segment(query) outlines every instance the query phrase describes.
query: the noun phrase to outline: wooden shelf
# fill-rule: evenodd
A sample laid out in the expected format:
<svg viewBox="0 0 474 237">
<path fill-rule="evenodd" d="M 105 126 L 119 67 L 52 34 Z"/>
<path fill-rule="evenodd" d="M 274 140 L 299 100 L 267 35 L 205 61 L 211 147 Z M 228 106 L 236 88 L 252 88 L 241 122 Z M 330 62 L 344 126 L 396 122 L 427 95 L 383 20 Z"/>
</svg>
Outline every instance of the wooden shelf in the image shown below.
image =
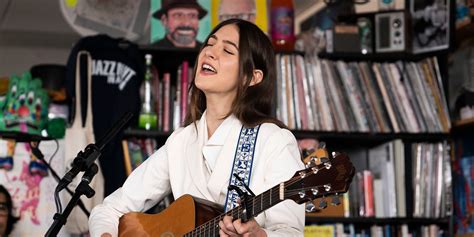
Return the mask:
<svg viewBox="0 0 474 237">
<path fill-rule="evenodd" d="M 306 225 L 310 224 L 331 223 L 350 223 L 359 224 L 374 225 L 397 224 L 422 225 L 428 225 L 432 224 L 441 225 L 449 225 L 449 218 L 386 218 L 352 217 L 348 218 L 342 217 L 318 217 L 306 216 Z"/>
<path fill-rule="evenodd" d="M 30 142 L 48 140 L 53 140 L 54 138 L 45 137 L 40 135 L 36 135 L 19 132 L 5 131 L 0 131 L 0 139 L 12 139 L 16 141 L 17 142 Z"/>
<path fill-rule="evenodd" d="M 456 237 L 473 237 L 474 236 L 474 232 L 470 233 L 469 233 L 458 235 L 454 236 Z"/>
<path fill-rule="evenodd" d="M 469 118 L 471 119 L 458 120 L 453 122 L 453 125 L 451 129 L 451 133 L 453 137 L 466 136 L 466 135 L 469 136 L 474 132 L 474 118 Z"/>
<path fill-rule="evenodd" d="M 396 139 L 401 139 L 405 141 L 414 142 L 436 142 L 446 140 L 450 138 L 450 135 L 447 133 L 375 133 L 353 132 L 326 132 L 314 131 L 292 130 L 293 133 L 297 139 L 309 138 L 313 138 L 322 141 L 326 142 L 329 146 L 334 146 L 331 144 L 337 144 L 337 146 L 342 146 L 346 147 L 353 146 L 367 146 L 365 147 L 373 146 Z"/>
<path fill-rule="evenodd" d="M 334 60 L 355 61 L 375 61 L 379 62 L 388 61 L 390 62 L 403 60 L 404 61 L 419 61 L 425 58 L 434 56 L 438 56 L 446 54 L 447 56 L 448 50 L 442 50 L 438 51 L 416 54 L 405 52 L 393 52 L 379 53 L 375 52 L 366 54 L 358 53 L 352 53 L 336 52 L 332 53 L 322 52 L 317 55 L 322 58 Z"/>
<path fill-rule="evenodd" d="M 324 141 L 328 144 L 336 143 L 340 144 L 341 142 L 346 144 L 351 143 L 355 145 L 372 145 L 381 143 L 396 139 L 400 139 L 412 142 L 423 142 L 430 141 L 435 142 L 445 140 L 450 138 L 449 133 L 373 133 L 351 132 L 327 132 L 303 130 L 291 130 L 297 139 L 312 138 Z M 124 131 L 124 136 L 129 137 L 133 136 L 140 137 L 150 137 L 160 139 L 165 139 L 172 133 L 155 130 L 149 130 L 134 128 L 130 128 Z"/>
<path fill-rule="evenodd" d="M 171 136 L 171 132 L 165 132 L 157 130 L 148 130 L 136 128 L 131 128 L 124 130 L 124 136 L 127 137 L 145 137 L 161 139 L 166 139 L 170 134 Z"/>
<path fill-rule="evenodd" d="M 467 127 L 474 126 L 474 118 L 468 118 L 470 119 L 465 119 L 453 121 L 453 127 Z"/>
</svg>

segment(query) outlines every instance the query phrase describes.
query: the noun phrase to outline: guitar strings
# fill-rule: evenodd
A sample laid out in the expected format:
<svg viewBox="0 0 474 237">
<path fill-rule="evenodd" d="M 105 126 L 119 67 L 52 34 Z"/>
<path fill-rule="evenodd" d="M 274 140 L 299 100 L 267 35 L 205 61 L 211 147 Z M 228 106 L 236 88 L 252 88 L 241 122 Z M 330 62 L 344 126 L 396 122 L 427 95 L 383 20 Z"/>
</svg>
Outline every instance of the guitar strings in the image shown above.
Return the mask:
<svg viewBox="0 0 474 237">
<path fill-rule="evenodd" d="M 227 215 L 231 216 L 235 218 L 240 218 L 241 215 L 244 215 L 243 210 L 243 206 L 237 206 L 237 207 L 229 211 L 211 219 L 190 232 L 185 234 L 184 236 L 195 236 L 191 234 L 204 234 L 209 233 L 210 237 L 211 236 L 215 236 L 216 230 L 218 234 L 219 228 L 218 223 Z M 248 197 L 252 200 L 249 201 L 251 210 L 254 212 L 256 207 L 259 205 L 262 210 L 258 210 L 259 213 L 252 213 L 252 217 L 270 207 L 282 201 L 279 196 L 280 196 L 279 189 L 281 184 L 279 184 L 259 195 L 255 197 Z M 314 189 L 315 187 L 319 190 L 320 187 L 325 185 L 317 185 L 319 186 L 305 187 L 297 190 L 291 191 L 285 191 L 284 194 L 288 196 L 296 195 L 303 191 L 308 191 Z M 295 176 L 285 182 L 285 186 L 289 186 L 301 181 L 301 177 Z M 309 172 L 309 177 L 317 174 L 313 172 Z M 263 208 L 263 204 L 268 204 L 269 207 Z M 259 199 L 260 204 L 254 203 Z M 211 235 L 211 230 L 215 234 Z M 272 204 L 272 200 L 276 202 Z M 332 170 L 327 171 L 332 173 Z"/>
<path fill-rule="evenodd" d="M 188 234 L 193 234 L 210 233 L 210 230 L 214 232 L 220 228 L 217 223 L 221 220 L 227 215 L 240 218 L 241 215 L 243 215 L 243 209 L 242 205 L 237 207 L 210 220 L 201 225 L 192 231 L 183 236 L 195 236 Z M 255 211 L 256 206 L 254 202 L 258 199 L 262 199 L 260 201 L 260 206 L 262 206 L 262 203 L 272 204 L 271 201 L 272 200 L 280 202 L 281 201 L 279 197 L 279 189 L 280 183 L 272 188 L 261 194 L 255 197 L 250 197 L 251 201 L 251 210 Z M 300 178 L 296 176 L 284 183 L 290 185 L 294 184 L 300 180 Z M 254 215 L 256 213 L 251 213 Z M 262 209 L 260 212 L 264 210 Z"/>
</svg>

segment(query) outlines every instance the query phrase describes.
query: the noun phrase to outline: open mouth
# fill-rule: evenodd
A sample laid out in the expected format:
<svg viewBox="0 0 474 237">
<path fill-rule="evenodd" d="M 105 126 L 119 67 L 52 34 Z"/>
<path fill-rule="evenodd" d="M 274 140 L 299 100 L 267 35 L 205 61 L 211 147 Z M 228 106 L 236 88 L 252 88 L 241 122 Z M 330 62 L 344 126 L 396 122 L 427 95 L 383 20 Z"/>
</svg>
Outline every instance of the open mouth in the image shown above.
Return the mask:
<svg viewBox="0 0 474 237">
<path fill-rule="evenodd" d="M 194 35 L 195 32 L 192 30 L 178 30 L 177 32 L 182 35 Z"/>
<path fill-rule="evenodd" d="M 216 69 L 210 65 L 206 63 L 203 63 L 201 69 L 204 72 L 213 73 L 217 73 Z"/>
<path fill-rule="evenodd" d="M 7 129 L 19 126 L 21 124 L 26 124 L 27 127 L 33 129 L 37 130 L 38 128 L 38 126 L 31 123 L 31 122 L 26 121 L 24 122 L 18 121 L 14 120 L 16 121 L 5 121 L 5 126 Z"/>
</svg>

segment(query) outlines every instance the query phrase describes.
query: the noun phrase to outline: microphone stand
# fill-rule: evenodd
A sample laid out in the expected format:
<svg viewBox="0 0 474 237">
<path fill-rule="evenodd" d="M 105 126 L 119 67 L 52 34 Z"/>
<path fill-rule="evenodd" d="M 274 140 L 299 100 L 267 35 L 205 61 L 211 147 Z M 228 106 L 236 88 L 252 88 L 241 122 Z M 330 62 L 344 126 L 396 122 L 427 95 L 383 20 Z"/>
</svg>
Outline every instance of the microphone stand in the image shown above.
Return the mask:
<svg viewBox="0 0 474 237">
<path fill-rule="evenodd" d="M 60 180 L 60 178 L 56 172 L 44 158 L 44 156 L 42 152 L 40 151 L 39 146 L 39 141 L 35 142 L 30 142 L 30 146 L 33 154 L 46 165 L 47 169 L 48 168 L 55 179 L 55 180 L 59 182 Z M 85 214 L 85 215 L 89 217 L 90 213 L 89 212 L 82 201 L 79 198 L 78 205 L 80 208 Z M 72 197 L 73 193 L 70 189 L 66 187 L 66 190 Z"/>
<path fill-rule="evenodd" d="M 78 186 L 76 187 L 75 191 L 67 205 L 62 214 L 57 213 L 53 216 L 54 222 L 48 230 L 45 236 L 57 236 L 57 235 L 62 227 L 67 221 L 67 218 L 70 214 L 73 209 L 80 199 L 81 195 L 86 195 L 87 198 L 94 196 L 95 192 L 89 185 L 90 182 L 95 175 L 98 171 L 98 167 L 94 162 L 90 168 L 86 171 L 82 177 L 82 179 Z"/>
<path fill-rule="evenodd" d="M 62 214 L 56 213 L 53 217 L 54 221 L 44 236 L 57 236 L 57 235 L 62 227 L 67 221 L 68 216 L 79 200 L 82 195 L 86 195 L 86 197 L 91 198 L 96 192 L 88 185 L 98 171 L 98 167 L 95 163 L 95 160 L 99 158 L 101 154 L 101 151 L 110 140 L 122 129 L 132 116 L 132 113 L 128 112 L 106 133 L 106 135 L 101 138 L 97 144 L 90 144 L 85 148 L 84 152 L 80 151 L 74 160 L 71 168 L 60 181 L 57 186 L 55 192 L 57 193 L 64 189 L 76 177 L 79 172 L 84 171 L 82 178 L 73 195 Z"/>
</svg>

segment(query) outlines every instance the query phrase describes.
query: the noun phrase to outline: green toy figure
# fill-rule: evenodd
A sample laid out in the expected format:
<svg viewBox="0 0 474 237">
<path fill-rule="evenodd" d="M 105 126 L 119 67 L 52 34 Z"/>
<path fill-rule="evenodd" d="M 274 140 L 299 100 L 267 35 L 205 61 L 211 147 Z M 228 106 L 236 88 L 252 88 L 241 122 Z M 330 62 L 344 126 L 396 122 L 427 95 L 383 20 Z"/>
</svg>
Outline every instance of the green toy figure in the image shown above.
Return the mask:
<svg viewBox="0 0 474 237">
<path fill-rule="evenodd" d="M 31 134 L 40 135 L 42 130 L 45 128 L 47 122 L 49 97 L 47 93 L 42 87 L 42 83 L 40 79 L 32 79 L 30 72 L 25 72 L 22 77 L 12 76 L 10 80 L 9 89 L 7 93 L 4 110 L 3 109 L 4 130 Z M 30 153 L 31 161 L 29 167 L 30 174 L 37 174 L 45 177 L 48 174 L 46 165 L 40 160 L 35 157 L 31 152 L 30 143 L 24 143 L 26 148 Z M 7 157 L 0 157 L 0 168 L 9 169 L 13 168 L 13 156 L 15 144 L 15 141 L 9 139 L 8 143 L 8 147 L 14 149 L 8 150 Z"/>
</svg>

